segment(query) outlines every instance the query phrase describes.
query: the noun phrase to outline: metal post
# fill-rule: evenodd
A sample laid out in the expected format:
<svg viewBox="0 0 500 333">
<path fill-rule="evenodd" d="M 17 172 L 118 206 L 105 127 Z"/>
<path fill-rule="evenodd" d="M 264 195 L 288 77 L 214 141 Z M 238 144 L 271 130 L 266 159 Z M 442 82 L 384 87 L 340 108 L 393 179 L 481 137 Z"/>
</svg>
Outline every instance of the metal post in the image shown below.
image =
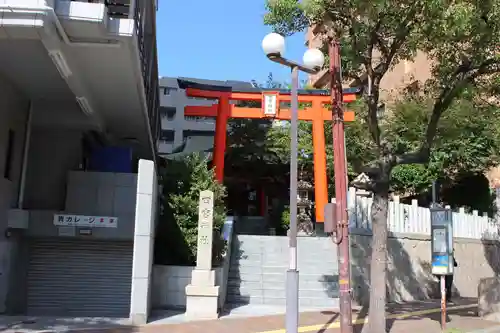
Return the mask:
<svg viewBox="0 0 500 333">
<path fill-rule="evenodd" d="M 441 326 L 442 332 L 445 332 L 446 328 L 446 292 L 445 279 L 445 275 L 441 275 L 440 279 L 441 299 Z"/>
<path fill-rule="evenodd" d="M 297 186 L 298 126 L 298 70 L 297 66 L 292 66 L 291 109 L 291 124 L 290 128 L 291 134 L 290 178 L 290 215 L 289 238 L 289 266 L 286 277 L 286 333 L 298 333 L 298 317 L 299 311 L 298 307 L 299 281 L 299 273 L 297 269 Z"/>
<path fill-rule="evenodd" d="M 350 278 L 350 254 L 348 221 L 347 206 L 347 172 L 345 148 L 344 117 L 343 109 L 340 54 L 340 46 L 338 41 L 333 40 L 329 49 L 331 81 L 331 89 L 333 120 L 333 139 L 335 183 L 336 201 L 337 208 L 336 211 L 337 231 L 339 276 L 340 308 L 340 328 L 342 333 L 353 333 L 352 320 L 352 312 Z"/>
</svg>

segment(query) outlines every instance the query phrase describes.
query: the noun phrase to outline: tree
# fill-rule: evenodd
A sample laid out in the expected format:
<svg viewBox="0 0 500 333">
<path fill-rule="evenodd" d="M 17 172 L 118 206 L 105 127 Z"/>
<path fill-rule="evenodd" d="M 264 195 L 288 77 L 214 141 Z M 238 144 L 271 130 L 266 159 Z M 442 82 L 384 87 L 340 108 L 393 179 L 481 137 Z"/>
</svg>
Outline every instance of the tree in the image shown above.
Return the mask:
<svg viewBox="0 0 500 333">
<path fill-rule="evenodd" d="M 192 265 L 196 263 L 198 223 L 199 193 L 204 190 L 210 190 L 214 192 L 214 218 L 213 227 L 214 231 L 213 244 L 213 265 L 219 265 L 224 249 L 224 243 L 221 237 L 222 228 L 226 217 L 226 210 L 224 201 L 226 195 L 224 186 L 216 181 L 213 170 L 208 168 L 208 161 L 195 153 L 187 156 L 182 160 L 163 160 L 159 171 L 162 188 L 160 205 L 161 209 L 160 220 L 156 231 L 155 254 L 155 262 L 159 264 L 182 265 Z"/>
<path fill-rule="evenodd" d="M 500 127 L 496 119 L 500 118 L 500 108 L 494 105 L 485 105 L 463 97 L 452 105 L 448 112 L 444 114 L 439 127 L 439 135 L 434 145 L 428 165 L 418 164 L 396 166 L 392 172 L 391 191 L 403 197 L 413 198 L 427 193 L 433 181 L 437 179 L 445 190 L 455 187 L 466 174 L 483 174 L 491 167 L 500 164 Z M 394 142 L 409 147 L 418 145 L 425 129 L 432 102 L 420 96 L 408 96 L 394 103 L 388 118 L 390 125 L 387 129 Z M 354 171 L 356 164 L 365 164 L 373 160 L 373 152 L 368 149 L 371 140 L 362 120 L 367 108 L 362 99 L 348 107 L 356 113 L 356 121 L 346 124 L 346 141 L 349 178 L 353 179 L 359 174 Z M 306 153 L 299 155 L 299 168 L 312 176 L 313 168 L 312 145 L 312 131 L 307 122 L 299 122 L 299 150 Z M 288 127 L 275 127 L 268 132 L 269 147 L 284 161 L 289 160 L 290 148 L 290 140 Z M 334 180 L 333 169 L 333 153 L 331 148 L 333 141 L 331 123 L 325 123 L 325 136 L 329 184 L 332 185 Z M 471 118 L 470 113 L 480 113 L 483 117 Z M 445 203 L 454 206 L 455 201 L 445 201 Z M 460 204 L 464 204 L 463 199 Z"/>
<path fill-rule="evenodd" d="M 432 148 L 439 129 L 439 122 L 442 117 L 467 88 L 482 85 L 489 86 L 500 70 L 500 59 L 497 52 L 500 42 L 500 8 L 494 0 L 475 2 L 460 0 L 452 2 L 443 0 L 379 0 L 368 2 L 361 0 L 268 0 L 265 23 L 272 26 L 277 32 L 287 35 L 300 31 L 315 23 L 325 24 L 324 37 L 328 42 L 334 39 L 340 40 L 342 45 L 343 77 L 348 77 L 361 81 L 362 74 L 366 74 L 371 84 L 371 94 L 365 98 L 366 110 L 363 121 L 370 135 L 369 153 L 374 157 L 368 164 L 355 166 L 371 178 L 371 182 L 365 185 L 374 193 L 372 211 L 373 234 L 370 278 L 371 290 L 369 306 L 369 324 L 365 327 L 372 333 L 385 332 L 386 319 L 387 235 L 388 201 L 392 175 L 395 168 L 401 165 L 426 164 L 430 161 Z M 380 83 L 385 74 L 400 60 L 411 60 L 419 50 L 427 53 L 433 60 L 432 77 L 425 89 L 432 101 L 423 132 L 418 144 L 410 147 L 398 144 L 388 130 L 390 125 L 379 112 Z"/>
<path fill-rule="evenodd" d="M 287 176 L 288 170 L 286 166 L 275 152 L 268 148 L 267 133 L 272 128 L 273 122 L 269 117 L 262 119 L 231 119 L 228 126 L 227 152 L 225 157 L 226 161 L 226 175 L 228 183 L 228 189 L 231 194 L 229 197 L 231 208 L 238 210 L 238 206 L 241 202 L 240 195 L 246 195 L 246 187 L 241 186 L 240 179 L 244 179 L 246 183 L 250 185 L 255 189 L 265 186 L 267 190 L 271 191 L 287 187 L 286 185 L 288 181 Z M 264 89 L 281 89 L 282 84 L 274 80 L 272 73 L 270 73 L 264 86 L 253 81 L 254 86 Z M 261 107 L 261 101 L 239 101 L 238 106 L 243 107 L 254 108 L 260 111 Z M 273 217 L 270 223 L 275 223 L 279 222 Z M 247 206 L 245 205 L 242 213 L 246 213 Z M 235 211 L 236 215 L 241 212 Z M 275 184 L 279 185 L 274 187 Z"/>
<path fill-rule="evenodd" d="M 491 167 L 500 164 L 500 130 L 496 120 L 500 115 L 500 110 L 497 106 L 483 104 L 465 97 L 455 101 L 443 115 L 438 126 L 438 131 L 428 165 L 399 165 L 395 167 L 392 174 L 391 185 L 392 190 L 403 196 L 414 196 L 429 188 L 433 180 L 438 180 L 441 186 L 447 189 L 453 188 L 470 175 L 482 175 Z M 421 138 L 424 134 L 427 120 L 431 111 L 432 102 L 423 98 L 413 97 L 397 104 L 390 118 L 391 125 L 388 131 L 392 137 L 392 141 L 404 146 L 407 150 L 419 143 Z M 448 204 L 454 206 L 455 201 L 445 201 Z M 480 117 L 471 117 L 472 114 L 480 114 Z M 464 202 L 469 202 L 470 196 Z"/>
<path fill-rule="evenodd" d="M 228 146 L 226 158 L 228 161 L 229 171 L 240 175 L 253 178 L 249 180 L 257 181 L 270 174 L 268 167 L 278 162 L 278 157 L 271 151 L 267 148 L 266 141 L 267 133 L 272 126 L 272 121 L 269 119 L 231 119 L 228 126 Z M 266 88 L 275 89 L 280 89 L 282 85 L 274 80 L 272 73 L 269 73 L 265 86 Z M 261 109 L 261 101 L 240 101 L 238 106 L 252 108 Z M 255 81 L 252 83 L 259 88 L 264 88 Z"/>
</svg>

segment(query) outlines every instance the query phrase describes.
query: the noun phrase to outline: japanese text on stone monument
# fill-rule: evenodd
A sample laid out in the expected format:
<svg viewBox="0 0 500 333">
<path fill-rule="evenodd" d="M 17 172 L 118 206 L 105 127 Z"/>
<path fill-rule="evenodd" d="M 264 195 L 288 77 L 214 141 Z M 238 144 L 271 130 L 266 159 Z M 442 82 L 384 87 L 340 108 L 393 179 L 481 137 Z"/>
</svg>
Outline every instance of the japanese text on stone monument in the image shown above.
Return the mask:
<svg viewBox="0 0 500 333">
<path fill-rule="evenodd" d="M 213 232 L 213 204 L 214 195 L 212 191 L 206 190 L 200 192 L 199 205 L 198 230 L 197 262 L 197 268 L 202 269 L 211 269 Z"/>
</svg>

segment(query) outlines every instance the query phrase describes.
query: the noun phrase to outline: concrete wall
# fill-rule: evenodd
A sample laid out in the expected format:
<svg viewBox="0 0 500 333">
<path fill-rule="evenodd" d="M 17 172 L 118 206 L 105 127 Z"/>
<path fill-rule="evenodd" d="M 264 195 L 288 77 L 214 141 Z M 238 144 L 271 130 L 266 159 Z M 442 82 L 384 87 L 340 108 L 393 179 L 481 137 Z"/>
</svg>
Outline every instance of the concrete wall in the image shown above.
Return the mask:
<svg viewBox="0 0 500 333">
<path fill-rule="evenodd" d="M 388 295 L 390 301 L 402 301 L 421 300 L 438 297 L 439 293 L 438 282 L 431 273 L 431 241 L 429 236 L 410 234 L 394 234 L 389 237 L 388 246 Z M 455 271 L 454 280 L 454 291 L 456 296 L 471 297 L 476 297 L 480 278 L 498 276 L 500 272 L 500 243 L 496 242 L 469 239 L 455 238 L 454 242 L 455 254 L 458 265 Z M 355 299 L 361 304 L 366 304 L 368 300 L 369 280 L 369 266 L 371 251 L 371 236 L 362 230 L 354 230 L 351 236 L 351 270 Z"/>
<path fill-rule="evenodd" d="M 83 160 L 82 143 L 83 131 L 66 128 L 41 128 L 34 127 L 32 131 L 30 143 L 26 185 L 25 209 L 36 210 L 36 209 L 62 211 L 64 210 L 65 206 L 68 171 L 78 169 Z"/>
<path fill-rule="evenodd" d="M 79 227 L 75 227 L 75 237 L 80 237 L 98 239 L 109 239 L 122 240 L 133 239 L 135 222 L 135 209 L 137 190 L 137 174 L 96 172 L 70 171 L 67 175 L 67 187 L 65 199 L 66 204 L 63 213 L 79 215 L 104 216 L 118 217 L 117 228 L 93 228 L 91 236 L 79 236 Z M 59 236 L 60 228 L 53 225 L 53 215 L 59 212 L 58 210 L 30 210 L 30 218 L 28 235 L 34 237 L 50 237 Z"/>
<path fill-rule="evenodd" d="M 17 204 L 19 185 L 19 180 L 21 176 L 21 169 L 26 123 L 29 106 L 29 100 L 9 82 L 4 78 L 0 76 L 0 181 L 0 313 L 4 312 L 7 293 L 7 286 L 11 262 L 9 254 L 13 245 L 13 241 L 5 238 L 4 232 L 7 226 L 7 213 L 9 209 L 15 207 Z M 6 160 L 9 130 L 14 131 L 14 146 L 11 165 L 11 175 L 10 179 L 4 179 L 4 172 L 6 164 Z"/>
<path fill-rule="evenodd" d="M 17 194 L 19 186 L 19 180 L 21 176 L 21 167 L 23 154 L 24 140 L 28 111 L 30 106 L 29 101 L 26 97 L 11 84 L 0 77 L 0 172 L 0 176 L 2 180 L 0 183 L 0 212 L 7 208 L 15 206 L 17 199 Z M 11 179 L 4 179 L 5 161 L 7 152 L 8 134 L 9 130 L 14 131 L 14 148 L 11 167 Z M 0 221 L 5 221 L 4 213 L 0 213 Z"/>
<path fill-rule="evenodd" d="M 160 309 L 165 308 L 182 309 L 186 309 L 186 286 L 190 284 L 191 282 L 192 273 L 195 267 L 193 266 L 181 266 L 159 265 L 153 265 L 153 290 L 152 307 Z M 216 276 L 216 285 L 221 286 L 222 282 L 222 267 L 215 268 Z"/>
<path fill-rule="evenodd" d="M 17 315 L 25 313 L 27 296 L 26 279 L 28 269 L 29 247 L 23 234 L 24 233 L 14 232 L 8 242 L 8 263 L 10 263 L 8 281 L 8 290 L 6 302 L 6 312 L 10 315 Z"/>
</svg>

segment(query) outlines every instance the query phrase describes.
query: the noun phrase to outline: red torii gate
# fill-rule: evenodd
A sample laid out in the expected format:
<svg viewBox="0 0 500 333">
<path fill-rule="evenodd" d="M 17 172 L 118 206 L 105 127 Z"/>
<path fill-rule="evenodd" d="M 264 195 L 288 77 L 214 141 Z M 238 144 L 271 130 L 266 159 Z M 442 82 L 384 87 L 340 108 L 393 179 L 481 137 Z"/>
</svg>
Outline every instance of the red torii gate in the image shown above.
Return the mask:
<svg viewBox="0 0 500 333">
<path fill-rule="evenodd" d="M 241 89 L 237 91 L 233 88 L 225 86 L 216 86 L 184 82 L 187 97 L 212 99 L 218 102 L 209 106 L 185 106 L 184 116 L 216 117 L 213 162 L 217 181 L 222 182 L 224 177 L 224 159 L 226 146 L 228 118 L 249 118 L 258 119 L 267 118 L 279 120 L 291 120 L 290 108 L 279 108 L 280 102 L 290 102 L 290 90 Z M 306 103 L 312 106 L 298 110 L 298 120 L 312 121 L 313 141 L 314 180 L 316 209 L 316 222 L 324 223 L 324 207 L 328 203 L 327 176 L 324 125 L 324 121 L 332 121 L 332 114 L 331 107 L 325 107 L 326 104 L 331 104 L 330 92 L 326 90 L 299 90 L 298 103 Z M 276 113 L 270 116 L 264 113 L 264 99 L 266 95 L 276 95 Z M 344 103 L 355 101 L 359 88 L 344 89 L 343 98 Z M 258 108 L 236 106 L 233 101 L 262 101 L 262 106 Z M 354 121 L 354 112 L 347 110 L 344 114 L 344 121 Z"/>
</svg>

